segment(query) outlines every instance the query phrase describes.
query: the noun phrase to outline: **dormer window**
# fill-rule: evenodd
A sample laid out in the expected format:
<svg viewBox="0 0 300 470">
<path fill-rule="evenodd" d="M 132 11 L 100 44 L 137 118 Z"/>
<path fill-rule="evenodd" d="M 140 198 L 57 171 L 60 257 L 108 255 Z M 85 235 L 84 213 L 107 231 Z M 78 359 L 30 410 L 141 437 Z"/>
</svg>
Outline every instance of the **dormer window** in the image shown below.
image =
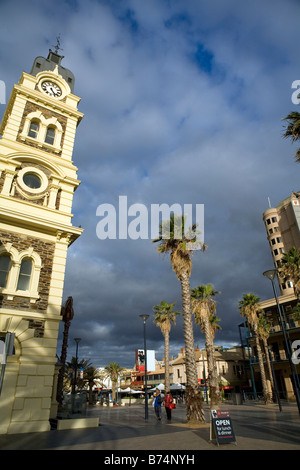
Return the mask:
<svg viewBox="0 0 300 470">
<path fill-rule="evenodd" d="M 29 130 L 28 132 L 28 136 L 32 138 L 36 139 L 38 135 L 40 125 L 38 120 L 32 120 L 30 124 Z"/>
</svg>

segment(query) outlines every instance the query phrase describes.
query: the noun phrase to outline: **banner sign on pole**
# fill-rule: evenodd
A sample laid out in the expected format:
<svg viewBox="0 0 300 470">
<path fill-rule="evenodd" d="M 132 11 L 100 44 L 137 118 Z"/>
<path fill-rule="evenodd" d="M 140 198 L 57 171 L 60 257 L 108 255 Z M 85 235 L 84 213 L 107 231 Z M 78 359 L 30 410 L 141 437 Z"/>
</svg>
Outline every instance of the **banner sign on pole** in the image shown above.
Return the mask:
<svg viewBox="0 0 300 470">
<path fill-rule="evenodd" d="M 217 444 L 235 443 L 236 446 L 236 439 L 234 433 L 233 427 L 229 411 L 225 410 L 211 410 L 210 435 L 210 440 L 216 439 Z"/>
</svg>

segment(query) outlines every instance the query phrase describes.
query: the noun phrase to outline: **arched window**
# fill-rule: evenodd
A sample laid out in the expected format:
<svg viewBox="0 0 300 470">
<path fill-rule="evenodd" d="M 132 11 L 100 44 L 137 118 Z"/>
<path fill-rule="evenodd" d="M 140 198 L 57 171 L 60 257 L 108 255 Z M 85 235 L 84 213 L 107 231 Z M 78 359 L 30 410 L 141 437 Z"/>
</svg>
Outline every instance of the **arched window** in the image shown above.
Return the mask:
<svg viewBox="0 0 300 470">
<path fill-rule="evenodd" d="M 39 121 L 35 119 L 33 119 L 30 123 L 28 134 L 28 136 L 33 138 L 37 138 L 39 130 Z"/>
<path fill-rule="evenodd" d="M 51 145 L 55 144 L 54 143 L 55 135 L 55 128 L 53 126 L 49 126 L 47 129 L 45 138 L 45 142 Z"/>
<path fill-rule="evenodd" d="M 4 254 L 0 256 L 0 287 L 5 288 L 6 288 L 7 284 L 8 276 L 10 270 L 11 264 L 11 259 L 9 255 L 8 254 Z"/>
<path fill-rule="evenodd" d="M 29 258 L 24 258 L 21 263 L 18 281 L 17 288 L 17 290 L 28 291 L 29 291 L 30 283 L 32 268 L 32 260 Z"/>
</svg>

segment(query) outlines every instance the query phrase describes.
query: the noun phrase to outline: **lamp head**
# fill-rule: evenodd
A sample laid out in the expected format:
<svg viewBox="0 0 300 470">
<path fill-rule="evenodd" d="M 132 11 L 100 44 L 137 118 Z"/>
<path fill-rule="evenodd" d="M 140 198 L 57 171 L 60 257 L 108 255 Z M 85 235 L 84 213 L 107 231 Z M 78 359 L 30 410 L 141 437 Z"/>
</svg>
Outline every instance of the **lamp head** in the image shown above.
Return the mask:
<svg viewBox="0 0 300 470">
<path fill-rule="evenodd" d="M 274 279 L 276 275 L 276 271 L 275 269 L 273 270 L 268 270 L 264 272 L 263 273 L 264 276 L 271 280 L 275 280 Z"/>
<path fill-rule="evenodd" d="M 142 317 L 142 319 L 144 322 L 144 324 L 149 317 L 149 315 L 143 314 L 144 315 L 139 315 L 141 319 Z"/>
</svg>

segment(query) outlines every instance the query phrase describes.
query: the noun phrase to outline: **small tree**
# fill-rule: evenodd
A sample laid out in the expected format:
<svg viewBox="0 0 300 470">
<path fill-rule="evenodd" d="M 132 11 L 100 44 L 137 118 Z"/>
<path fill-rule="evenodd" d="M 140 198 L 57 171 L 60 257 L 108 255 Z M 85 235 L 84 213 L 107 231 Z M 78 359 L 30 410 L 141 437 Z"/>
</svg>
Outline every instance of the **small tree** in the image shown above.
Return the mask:
<svg viewBox="0 0 300 470">
<path fill-rule="evenodd" d="M 165 371 L 165 391 L 170 390 L 170 383 L 169 360 L 169 336 L 172 322 L 175 325 L 176 316 L 181 313 L 178 311 L 173 311 L 175 303 L 169 304 L 164 301 L 160 301 L 162 302 L 158 305 L 153 306 L 154 314 L 154 321 L 161 330 L 164 337 Z"/>
<path fill-rule="evenodd" d="M 260 371 L 263 391 L 264 399 L 266 405 L 272 403 L 272 400 L 268 390 L 267 385 L 262 353 L 259 339 L 258 330 L 258 316 L 262 310 L 258 305 L 260 300 L 254 293 L 243 294 L 243 299 L 239 303 L 239 308 L 241 315 L 246 317 L 249 325 L 252 330 L 253 330 L 257 353 Z"/>
<path fill-rule="evenodd" d="M 104 368 L 108 377 L 111 379 L 112 385 L 112 401 L 114 401 L 116 397 L 116 393 L 119 375 L 125 369 L 115 362 L 110 362 L 109 365 Z"/>
<path fill-rule="evenodd" d="M 214 290 L 212 284 L 201 285 L 191 290 L 192 304 L 193 313 L 195 314 L 195 322 L 202 327 L 200 329 L 204 332 L 208 366 L 208 380 L 210 392 L 210 404 L 211 408 L 216 407 L 221 401 L 221 399 L 215 355 L 214 341 L 215 331 L 220 328 L 219 323 L 220 319 L 216 317 L 216 303 L 213 297 L 220 292 Z"/>
<path fill-rule="evenodd" d="M 89 390 L 89 405 L 93 404 L 93 388 L 95 384 L 96 381 L 103 378 L 102 374 L 96 368 L 92 366 L 88 366 L 84 372 L 83 380 L 88 384 Z"/>
<path fill-rule="evenodd" d="M 268 340 L 270 333 L 271 325 L 263 313 L 262 312 L 259 316 L 258 323 L 258 335 L 262 342 L 263 343 L 266 360 L 268 368 L 268 371 L 272 389 L 273 395 L 274 398 L 275 394 L 275 389 L 272 371 L 270 359 L 269 355 Z"/>
</svg>

